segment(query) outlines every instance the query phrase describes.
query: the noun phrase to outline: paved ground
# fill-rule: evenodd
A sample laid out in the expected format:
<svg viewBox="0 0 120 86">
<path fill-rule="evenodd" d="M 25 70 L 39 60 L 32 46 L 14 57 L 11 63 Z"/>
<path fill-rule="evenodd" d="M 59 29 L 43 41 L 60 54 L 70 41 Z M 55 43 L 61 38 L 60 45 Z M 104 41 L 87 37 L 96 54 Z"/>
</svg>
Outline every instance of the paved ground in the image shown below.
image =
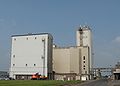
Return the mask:
<svg viewBox="0 0 120 86">
<path fill-rule="evenodd" d="M 108 86 L 120 86 L 120 80 L 111 80 L 108 82 Z"/>
<path fill-rule="evenodd" d="M 75 85 L 73 86 L 109 86 L 107 85 L 108 81 L 104 79 L 102 80 L 97 80 L 85 82 L 81 84 Z"/>
<path fill-rule="evenodd" d="M 85 82 L 80 84 L 74 85 L 65 85 L 68 86 L 120 86 L 120 80 L 109 80 L 104 79 L 100 80 L 93 80 Z"/>
</svg>

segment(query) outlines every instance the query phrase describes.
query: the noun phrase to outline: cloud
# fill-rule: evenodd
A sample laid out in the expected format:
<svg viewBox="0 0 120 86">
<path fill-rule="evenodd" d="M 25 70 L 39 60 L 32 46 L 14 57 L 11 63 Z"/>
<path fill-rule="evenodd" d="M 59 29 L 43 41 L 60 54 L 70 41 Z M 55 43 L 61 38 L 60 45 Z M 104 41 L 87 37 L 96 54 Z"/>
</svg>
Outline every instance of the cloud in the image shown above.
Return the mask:
<svg viewBox="0 0 120 86">
<path fill-rule="evenodd" d="M 120 43 L 120 36 L 116 37 L 113 41 L 117 43 Z"/>
</svg>

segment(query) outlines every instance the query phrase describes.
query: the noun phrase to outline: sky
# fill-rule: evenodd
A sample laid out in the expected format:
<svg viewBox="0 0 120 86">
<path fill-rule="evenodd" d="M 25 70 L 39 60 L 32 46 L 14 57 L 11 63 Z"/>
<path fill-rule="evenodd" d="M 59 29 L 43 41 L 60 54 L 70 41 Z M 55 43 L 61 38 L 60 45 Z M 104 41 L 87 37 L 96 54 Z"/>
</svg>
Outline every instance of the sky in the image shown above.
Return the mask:
<svg viewBox="0 0 120 86">
<path fill-rule="evenodd" d="M 20 35 L 30 33 L 42 33 L 44 32 L 51 33 L 54 39 L 54 44 L 58 45 L 59 46 L 75 46 L 76 44 L 76 31 L 79 27 L 81 25 L 88 25 L 92 30 L 93 39 L 94 59 L 94 67 L 108 67 L 113 66 L 117 63 L 116 62 L 120 61 L 120 0 L 0 0 L 0 70 L 8 70 L 10 66 L 10 62 L 11 42 L 11 36 L 14 35 Z"/>
</svg>

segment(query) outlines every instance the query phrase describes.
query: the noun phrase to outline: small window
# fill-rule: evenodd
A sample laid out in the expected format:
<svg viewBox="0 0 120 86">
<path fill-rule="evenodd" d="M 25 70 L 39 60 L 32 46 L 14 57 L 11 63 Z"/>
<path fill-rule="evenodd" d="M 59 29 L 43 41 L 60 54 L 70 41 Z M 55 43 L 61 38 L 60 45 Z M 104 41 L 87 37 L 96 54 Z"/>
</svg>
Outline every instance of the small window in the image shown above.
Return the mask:
<svg viewBox="0 0 120 86">
<path fill-rule="evenodd" d="M 87 74 L 87 71 L 85 71 L 85 74 Z"/>
<path fill-rule="evenodd" d="M 14 41 L 16 41 L 16 38 L 14 38 Z"/>
<path fill-rule="evenodd" d="M 15 66 L 15 64 L 12 65 Z"/>
<path fill-rule="evenodd" d="M 42 56 L 41 59 L 44 59 L 46 57 Z"/>
<path fill-rule="evenodd" d="M 85 61 L 82 62 L 85 63 Z"/>
<path fill-rule="evenodd" d="M 84 66 L 85 68 L 85 65 Z"/>
<path fill-rule="evenodd" d="M 84 68 L 83 68 L 84 70 L 86 69 Z"/>
<path fill-rule="evenodd" d="M 28 40 L 28 37 L 25 39 Z"/>
<path fill-rule="evenodd" d="M 42 39 L 42 42 L 46 41 L 44 40 L 46 39 Z"/>
<path fill-rule="evenodd" d="M 33 65 L 36 66 L 36 64 Z"/>
<path fill-rule="evenodd" d="M 12 56 L 15 58 L 15 55 Z"/>
<path fill-rule="evenodd" d="M 37 39 L 37 37 L 34 38 Z"/>
<path fill-rule="evenodd" d="M 27 64 L 26 65 L 27 67 Z"/>
<path fill-rule="evenodd" d="M 83 60 L 85 60 L 85 56 L 83 56 Z"/>
</svg>

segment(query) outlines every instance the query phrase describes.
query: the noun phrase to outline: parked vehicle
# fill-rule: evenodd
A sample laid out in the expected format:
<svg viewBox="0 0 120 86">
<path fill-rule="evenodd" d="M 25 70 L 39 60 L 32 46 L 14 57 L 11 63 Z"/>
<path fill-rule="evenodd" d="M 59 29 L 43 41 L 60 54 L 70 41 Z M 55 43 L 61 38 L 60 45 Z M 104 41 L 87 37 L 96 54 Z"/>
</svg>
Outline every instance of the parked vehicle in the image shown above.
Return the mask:
<svg viewBox="0 0 120 86">
<path fill-rule="evenodd" d="M 42 74 L 37 73 L 35 74 L 33 74 L 31 79 L 34 80 L 46 80 L 48 78 L 45 76 L 40 75 Z"/>
</svg>

